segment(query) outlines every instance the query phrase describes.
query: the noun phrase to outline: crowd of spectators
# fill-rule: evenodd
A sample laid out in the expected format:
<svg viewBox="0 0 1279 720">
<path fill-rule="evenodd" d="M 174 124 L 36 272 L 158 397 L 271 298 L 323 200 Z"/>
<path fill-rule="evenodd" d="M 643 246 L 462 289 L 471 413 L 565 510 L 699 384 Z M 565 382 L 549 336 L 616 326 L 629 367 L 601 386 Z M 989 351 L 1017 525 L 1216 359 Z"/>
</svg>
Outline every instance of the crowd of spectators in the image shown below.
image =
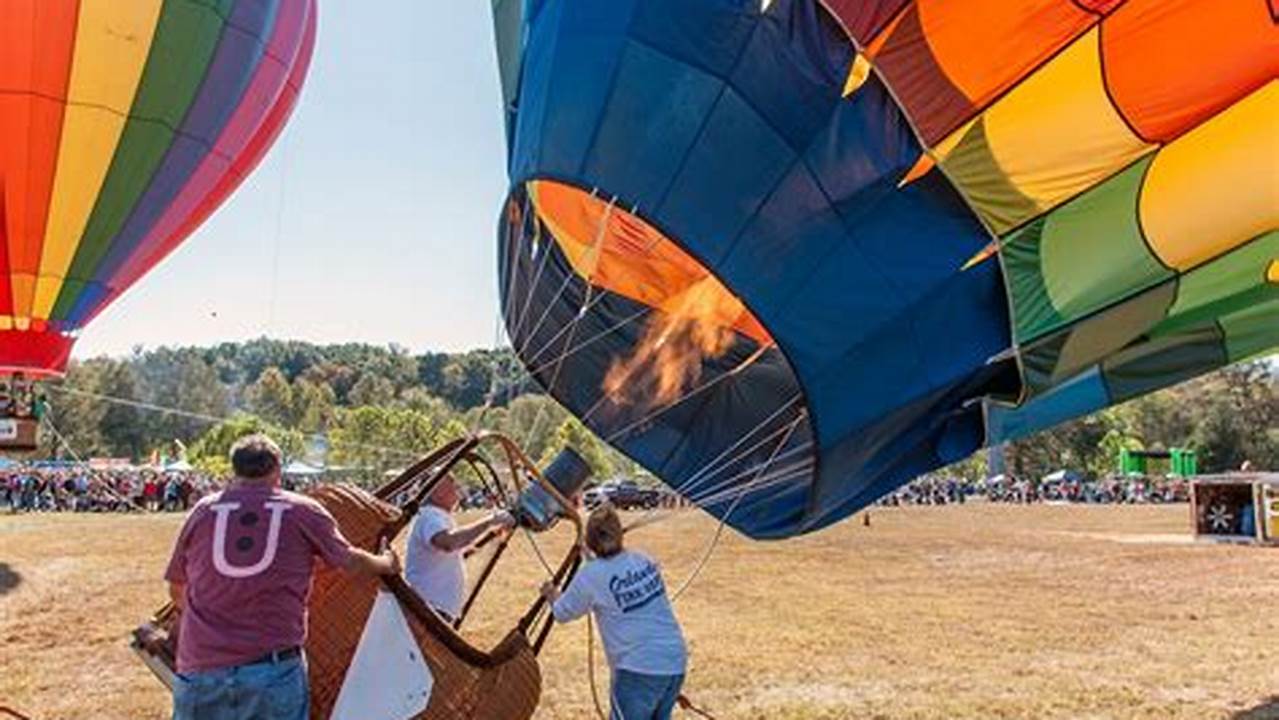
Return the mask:
<svg viewBox="0 0 1279 720">
<path fill-rule="evenodd" d="M 0 471 L 0 507 L 13 512 L 123 512 L 135 510 L 150 511 L 186 511 L 202 496 L 219 488 L 221 482 L 195 470 L 160 470 L 149 468 L 92 469 L 84 466 L 59 467 L 18 466 Z"/>
<path fill-rule="evenodd" d="M 1094 504 L 1139 504 L 1189 502 L 1190 484 L 1187 479 L 1144 476 L 1111 476 L 1093 479 L 1057 473 L 1052 476 L 1035 480 L 1003 476 L 976 482 L 969 482 L 953 477 L 925 477 L 908 484 L 883 498 L 879 504 L 892 506 L 905 505 L 942 505 L 963 503 L 977 497 L 992 502 L 1027 504 L 1041 502 L 1085 503 Z"/>
</svg>

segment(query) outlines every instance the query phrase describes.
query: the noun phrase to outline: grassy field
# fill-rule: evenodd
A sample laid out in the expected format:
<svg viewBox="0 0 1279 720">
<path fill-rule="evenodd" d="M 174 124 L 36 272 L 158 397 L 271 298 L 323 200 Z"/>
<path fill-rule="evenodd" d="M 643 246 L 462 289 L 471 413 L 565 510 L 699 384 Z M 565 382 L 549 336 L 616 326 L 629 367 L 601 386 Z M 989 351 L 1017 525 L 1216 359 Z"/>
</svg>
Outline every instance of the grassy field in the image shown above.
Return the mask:
<svg viewBox="0 0 1279 720">
<path fill-rule="evenodd" d="M 858 519 L 810 537 L 779 543 L 756 543 L 727 532 L 704 573 L 676 605 L 693 653 L 686 693 L 721 719 L 874 718 L 1279 718 L 1279 555 L 1275 551 L 1189 543 L 1185 507 L 1015 507 L 974 504 L 960 507 L 882 509 L 867 528 Z M 126 647 L 126 633 L 164 600 L 159 575 L 181 518 L 174 516 L 0 516 L 0 702 L 39 720 L 95 718 L 166 718 L 169 698 Z M 544 719 L 592 718 L 583 624 L 557 628 L 544 653 Z M 517 542 L 470 631 L 481 646 L 497 637 L 527 605 L 543 572 L 525 542 Z M 691 511 L 637 532 L 632 542 L 663 560 L 669 587 L 679 586 L 696 562 L 716 525 Z M 564 538 L 550 538 L 549 556 Z"/>
</svg>

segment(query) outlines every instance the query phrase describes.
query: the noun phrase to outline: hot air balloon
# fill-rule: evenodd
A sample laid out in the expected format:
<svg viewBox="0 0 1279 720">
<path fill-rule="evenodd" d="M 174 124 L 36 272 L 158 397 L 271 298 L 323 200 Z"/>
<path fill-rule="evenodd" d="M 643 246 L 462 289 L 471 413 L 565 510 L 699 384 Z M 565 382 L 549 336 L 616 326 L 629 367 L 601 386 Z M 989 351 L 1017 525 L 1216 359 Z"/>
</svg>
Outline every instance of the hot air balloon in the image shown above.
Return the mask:
<svg viewBox="0 0 1279 720">
<path fill-rule="evenodd" d="M 1198 0 L 772 0 L 494 0 L 494 15 L 507 130 L 509 191 L 498 230 L 503 317 L 514 349 L 536 380 L 596 432 L 676 489 L 751 537 L 776 538 L 812 531 L 844 518 L 910 479 L 990 446 L 1279 347 L 1279 133 L 1279 43 L 1273 6 L 1262 0 L 1209 3 Z"/>
<path fill-rule="evenodd" d="M 292 111 L 312 55 L 316 24 L 316 0 L 218 0 L 198 3 L 175 0 L 14 0 L 0 4 L 0 372 L 31 377 L 61 374 L 79 330 L 172 251 L 218 207 L 260 161 Z"/>
</svg>

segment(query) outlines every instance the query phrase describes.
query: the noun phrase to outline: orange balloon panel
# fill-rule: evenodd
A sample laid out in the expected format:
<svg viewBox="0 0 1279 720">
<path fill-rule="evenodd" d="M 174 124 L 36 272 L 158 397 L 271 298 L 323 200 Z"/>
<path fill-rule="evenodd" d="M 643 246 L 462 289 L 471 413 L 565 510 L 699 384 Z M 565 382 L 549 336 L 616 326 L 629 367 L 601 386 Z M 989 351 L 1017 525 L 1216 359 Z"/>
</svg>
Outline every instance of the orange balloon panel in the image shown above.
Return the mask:
<svg viewBox="0 0 1279 720">
<path fill-rule="evenodd" d="M 1130 0 L 1100 25 L 1104 75 L 1112 98 L 1128 122 L 1145 140 L 1165 143 L 1193 127 L 1279 74 L 1279 30 L 1271 18 L 1266 0 Z"/>
<path fill-rule="evenodd" d="M 741 301 L 698 261 L 643 219 L 575 187 L 551 181 L 537 180 L 529 183 L 529 193 L 539 217 L 545 223 L 577 274 L 596 286 L 670 314 L 688 312 L 692 304 L 710 316 L 717 325 L 732 329 L 767 346 L 773 342 L 768 333 Z"/>
<path fill-rule="evenodd" d="M 5 5 L 4 22 L 0 22 L 0 90 L 20 88 L 26 92 L 0 92 L 0 255 L 7 260 L 7 267 L 22 268 L 33 275 L 39 264 L 63 122 L 64 105 L 70 73 L 78 4 L 43 0 L 13 0 Z M 12 307 L 12 295 L 9 282 L 0 282 L 0 307 Z"/>
<path fill-rule="evenodd" d="M 920 0 L 908 8 L 867 47 L 867 52 L 901 101 L 927 144 L 933 145 L 1101 19 L 1099 14 L 1082 9 L 1070 0 L 1027 0 L 1013 3 L 1006 0 Z"/>
</svg>

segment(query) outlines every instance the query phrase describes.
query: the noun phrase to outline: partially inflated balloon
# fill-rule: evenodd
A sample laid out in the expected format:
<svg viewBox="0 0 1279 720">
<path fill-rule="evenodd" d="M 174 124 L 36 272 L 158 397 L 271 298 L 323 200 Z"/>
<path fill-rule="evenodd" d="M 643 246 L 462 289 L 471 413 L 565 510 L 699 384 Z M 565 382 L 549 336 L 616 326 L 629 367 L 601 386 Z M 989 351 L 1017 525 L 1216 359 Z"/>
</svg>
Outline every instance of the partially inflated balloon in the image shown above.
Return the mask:
<svg viewBox="0 0 1279 720">
<path fill-rule="evenodd" d="M 968 0 L 608 0 L 494 0 L 494 11 L 508 130 L 510 190 L 500 240 L 505 320 L 516 350 L 539 382 L 601 435 L 674 486 L 752 536 L 779 537 L 813 530 L 853 513 L 909 479 L 973 452 L 1279 346 L 1279 136 L 1278 35 L 1267 0 Z"/>
<path fill-rule="evenodd" d="M 262 158 L 293 109 L 311 59 L 316 27 L 316 0 L 8 0 L 0 5 L 0 369 L 38 373 L 60 373 L 78 331 L 108 304 L 166 256 L 225 200 Z"/>
</svg>

